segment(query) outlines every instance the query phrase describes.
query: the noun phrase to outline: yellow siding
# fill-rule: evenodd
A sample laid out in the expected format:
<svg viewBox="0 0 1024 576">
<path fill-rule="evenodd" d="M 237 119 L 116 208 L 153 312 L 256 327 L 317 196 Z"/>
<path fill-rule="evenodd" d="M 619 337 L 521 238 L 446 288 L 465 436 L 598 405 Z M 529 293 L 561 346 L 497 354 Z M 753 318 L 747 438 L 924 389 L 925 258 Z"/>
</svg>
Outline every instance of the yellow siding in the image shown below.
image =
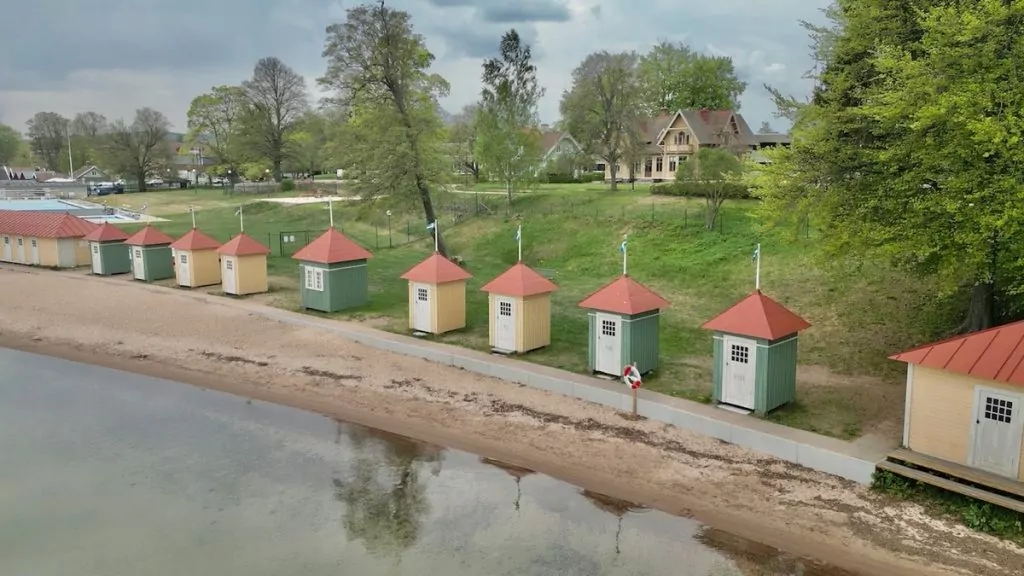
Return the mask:
<svg viewBox="0 0 1024 576">
<path fill-rule="evenodd" d="M 40 238 L 36 239 L 39 256 L 39 266 L 55 267 L 59 265 L 58 252 L 58 240 L 50 238 Z M 31 239 L 27 239 L 26 242 L 28 246 L 26 250 L 26 257 L 31 263 Z"/>
<path fill-rule="evenodd" d="M 466 324 L 466 295 L 465 291 L 466 281 L 457 281 L 441 284 L 433 287 L 432 291 L 436 296 L 432 301 L 432 322 L 436 329 L 434 333 L 439 334 L 450 331 L 465 328 Z"/>
<path fill-rule="evenodd" d="M 542 294 L 526 298 L 518 298 L 515 305 L 518 311 L 517 326 L 517 352 L 524 352 L 544 347 L 550 345 L 551 321 L 550 294 Z"/>
<path fill-rule="evenodd" d="M 221 283 L 220 272 L 220 259 L 215 249 L 199 250 L 190 251 L 189 263 L 191 275 L 190 279 L 192 287 L 198 287 L 215 285 Z"/>
<path fill-rule="evenodd" d="M 75 252 L 76 266 L 86 266 L 91 265 L 91 249 L 88 241 L 83 240 L 80 238 L 75 238 L 71 240 L 75 243 Z"/>
<path fill-rule="evenodd" d="M 267 255 L 250 255 L 246 256 L 235 257 L 235 267 L 237 295 L 263 293 L 268 291 Z"/>
<path fill-rule="evenodd" d="M 999 382 L 978 379 L 933 368 L 915 365 L 912 378 L 909 417 L 909 432 L 908 449 L 962 465 L 969 465 L 968 459 L 975 415 L 975 388 L 979 385 L 1020 395 L 1022 390 Z M 1024 446 L 1022 446 L 1021 465 L 1017 476 L 1024 481 Z"/>
</svg>

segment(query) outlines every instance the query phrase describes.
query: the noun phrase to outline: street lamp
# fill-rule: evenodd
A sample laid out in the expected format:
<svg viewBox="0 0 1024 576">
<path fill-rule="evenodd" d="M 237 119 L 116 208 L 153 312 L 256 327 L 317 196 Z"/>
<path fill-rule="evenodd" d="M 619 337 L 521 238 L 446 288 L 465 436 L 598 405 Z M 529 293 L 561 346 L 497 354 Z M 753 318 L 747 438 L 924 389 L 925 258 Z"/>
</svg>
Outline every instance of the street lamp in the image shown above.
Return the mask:
<svg viewBox="0 0 1024 576">
<path fill-rule="evenodd" d="M 389 248 L 393 248 L 392 239 L 392 232 L 391 223 L 392 211 L 387 209 L 386 216 L 387 214 L 388 224 L 389 247 Z"/>
</svg>

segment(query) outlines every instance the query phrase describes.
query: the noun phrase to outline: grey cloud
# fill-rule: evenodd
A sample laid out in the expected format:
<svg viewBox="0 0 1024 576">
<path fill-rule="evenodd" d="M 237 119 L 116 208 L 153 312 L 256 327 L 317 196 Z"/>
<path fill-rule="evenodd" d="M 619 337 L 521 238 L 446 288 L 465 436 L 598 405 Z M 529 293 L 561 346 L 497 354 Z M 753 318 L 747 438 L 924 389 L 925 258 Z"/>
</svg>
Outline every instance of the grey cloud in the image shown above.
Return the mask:
<svg viewBox="0 0 1024 576">
<path fill-rule="evenodd" d="M 522 0 L 518 2 L 504 2 L 484 7 L 481 10 L 482 19 L 487 22 L 498 23 L 562 22 L 570 21 L 570 12 L 565 4 L 556 0 Z"/>
<path fill-rule="evenodd" d="M 501 36 L 508 29 L 495 25 L 462 25 L 439 28 L 440 35 L 444 38 L 446 49 L 445 57 L 484 59 L 498 55 Z M 540 60 L 543 56 L 543 51 L 538 42 L 536 30 L 531 26 L 517 27 L 518 32 L 523 40 L 530 45 L 535 60 Z"/>
</svg>

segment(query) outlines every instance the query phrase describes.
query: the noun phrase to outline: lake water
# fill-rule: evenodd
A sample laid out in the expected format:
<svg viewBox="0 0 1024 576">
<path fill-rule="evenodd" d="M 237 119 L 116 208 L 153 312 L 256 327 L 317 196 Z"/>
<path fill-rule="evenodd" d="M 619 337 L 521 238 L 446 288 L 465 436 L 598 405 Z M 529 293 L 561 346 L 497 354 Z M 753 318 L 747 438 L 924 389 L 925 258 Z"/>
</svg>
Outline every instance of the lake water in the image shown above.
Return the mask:
<svg viewBox="0 0 1024 576">
<path fill-rule="evenodd" d="M 474 455 L 427 445 L 296 410 L 175 383 L 0 348 L 0 574 L 11 576 L 351 575 L 536 576 L 670 575 L 701 576 L 762 575 L 839 576 L 841 571 L 795 559 L 682 518 L 642 509 L 536 474 L 487 462 Z"/>
</svg>

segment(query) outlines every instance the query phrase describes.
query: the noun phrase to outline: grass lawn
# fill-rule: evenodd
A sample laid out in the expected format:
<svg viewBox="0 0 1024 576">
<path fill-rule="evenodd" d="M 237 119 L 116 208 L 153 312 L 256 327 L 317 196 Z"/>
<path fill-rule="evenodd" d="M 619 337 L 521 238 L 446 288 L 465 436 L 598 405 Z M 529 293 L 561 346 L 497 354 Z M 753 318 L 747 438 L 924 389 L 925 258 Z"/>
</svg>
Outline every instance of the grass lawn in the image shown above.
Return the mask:
<svg viewBox="0 0 1024 576">
<path fill-rule="evenodd" d="M 496 187 L 480 185 L 437 195 L 442 230 L 453 254 L 463 257 L 473 276 L 467 288 L 467 329 L 439 336 L 438 340 L 487 351 L 487 296 L 478 289 L 515 262 L 517 249 L 513 234 L 520 220 L 523 224 L 524 262 L 534 267 L 554 270 L 559 290 L 553 296 L 552 345 L 522 359 L 575 371 L 586 370 L 587 315 L 576 303 L 621 274 L 620 241 L 629 234 L 629 274 L 672 302 L 661 319 L 661 368 L 644 383 L 646 387 L 672 395 L 706 402 L 710 397 L 712 338 L 700 325 L 751 292 L 754 287 L 753 247 L 762 242 L 762 290 L 806 318 L 814 326 L 801 335 L 799 403 L 770 415 L 774 421 L 842 438 L 852 438 L 871 431 L 897 429 L 902 412 L 902 366 L 885 359 L 891 353 L 933 337 L 942 321 L 928 284 L 880 265 L 852 270 L 841 262 L 823 264 L 816 256 L 815 230 L 802 230 L 798 240 L 784 240 L 782 234 L 759 233 L 753 201 L 727 203 L 715 232 L 703 229 L 703 201 L 650 196 L 645 186 L 610 194 L 605 184 L 547 185 L 521 195 L 510 210 Z M 407 332 L 407 285 L 397 277 L 432 251 L 422 216 L 414 207 L 390 206 L 393 249 L 388 249 L 386 203 L 335 202 L 335 218 L 339 228 L 375 253 L 370 263 L 370 305 L 333 316 L 370 322 L 389 331 Z M 297 309 L 297 263 L 288 256 L 306 241 L 329 225 L 326 205 L 284 206 L 259 201 L 245 206 L 245 231 L 271 247 L 272 294 L 258 297 L 276 306 Z M 240 199 L 215 191 L 188 190 L 129 195 L 147 197 L 151 212 L 171 220 L 157 226 L 171 235 L 183 234 L 192 224 L 186 206 L 196 204 L 199 228 L 224 242 L 239 229 L 234 213 Z M 295 244 L 280 245 L 281 232 L 300 233 Z"/>
</svg>

